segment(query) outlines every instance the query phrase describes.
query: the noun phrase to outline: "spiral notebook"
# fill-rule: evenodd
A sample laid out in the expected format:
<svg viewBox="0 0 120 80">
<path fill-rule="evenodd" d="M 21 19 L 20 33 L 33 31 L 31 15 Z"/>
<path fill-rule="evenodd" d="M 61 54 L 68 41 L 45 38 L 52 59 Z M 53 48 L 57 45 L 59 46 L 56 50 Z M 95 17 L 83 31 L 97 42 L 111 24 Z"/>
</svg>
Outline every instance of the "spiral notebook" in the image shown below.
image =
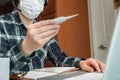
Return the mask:
<svg viewBox="0 0 120 80">
<path fill-rule="evenodd" d="M 78 70 L 78 68 L 72 67 L 50 67 L 48 68 L 36 69 L 32 71 L 30 71 L 25 75 L 22 77 L 35 80 L 39 80 L 41 78 L 50 76 L 57 75 L 62 73 L 67 72 Z"/>
</svg>

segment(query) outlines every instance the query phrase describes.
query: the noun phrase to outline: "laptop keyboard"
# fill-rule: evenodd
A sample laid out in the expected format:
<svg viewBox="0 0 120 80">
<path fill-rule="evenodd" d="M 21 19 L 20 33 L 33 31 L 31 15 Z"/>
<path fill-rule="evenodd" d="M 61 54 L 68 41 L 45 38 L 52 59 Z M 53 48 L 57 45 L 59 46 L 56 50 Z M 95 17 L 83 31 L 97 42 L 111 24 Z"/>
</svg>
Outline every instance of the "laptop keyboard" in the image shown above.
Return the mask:
<svg viewBox="0 0 120 80">
<path fill-rule="evenodd" d="M 81 75 L 69 78 L 65 79 L 66 80 L 102 80 L 103 74 L 104 73 L 99 73 L 93 72 L 95 73 L 88 73 Z"/>
</svg>

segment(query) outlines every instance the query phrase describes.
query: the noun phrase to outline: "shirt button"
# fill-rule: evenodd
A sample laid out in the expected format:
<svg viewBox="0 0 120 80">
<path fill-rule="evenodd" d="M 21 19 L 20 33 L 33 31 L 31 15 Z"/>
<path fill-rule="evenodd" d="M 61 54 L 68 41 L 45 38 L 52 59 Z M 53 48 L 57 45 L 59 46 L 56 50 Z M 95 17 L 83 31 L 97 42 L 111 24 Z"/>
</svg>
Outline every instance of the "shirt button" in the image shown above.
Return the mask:
<svg viewBox="0 0 120 80">
<path fill-rule="evenodd" d="M 28 62 L 24 62 L 25 66 L 27 63 Z"/>
</svg>

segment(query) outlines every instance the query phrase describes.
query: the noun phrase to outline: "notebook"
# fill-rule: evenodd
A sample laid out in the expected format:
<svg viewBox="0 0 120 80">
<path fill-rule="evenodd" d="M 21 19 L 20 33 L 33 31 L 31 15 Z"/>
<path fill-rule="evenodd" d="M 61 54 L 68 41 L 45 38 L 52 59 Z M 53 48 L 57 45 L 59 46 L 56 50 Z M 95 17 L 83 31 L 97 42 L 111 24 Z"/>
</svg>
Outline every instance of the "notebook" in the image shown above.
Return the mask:
<svg viewBox="0 0 120 80">
<path fill-rule="evenodd" d="M 106 68 L 104 74 L 94 73 L 89 73 L 81 75 L 66 79 L 64 80 L 120 80 L 120 11 L 119 9 L 118 18 L 119 19 L 117 19 L 113 35 L 109 51 L 107 59 Z M 99 75 L 99 79 L 98 77 Z"/>
<path fill-rule="evenodd" d="M 68 71 L 78 70 L 78 68 L 72 67 L 50 67 L 48 68 L 36 69 L 32 71 L 30 71 L 25 75 L 22 77 L 30 79 L 35 79 L 36 80 L 41 78 L 55 75 L 64 73 Z"/>
</svg>

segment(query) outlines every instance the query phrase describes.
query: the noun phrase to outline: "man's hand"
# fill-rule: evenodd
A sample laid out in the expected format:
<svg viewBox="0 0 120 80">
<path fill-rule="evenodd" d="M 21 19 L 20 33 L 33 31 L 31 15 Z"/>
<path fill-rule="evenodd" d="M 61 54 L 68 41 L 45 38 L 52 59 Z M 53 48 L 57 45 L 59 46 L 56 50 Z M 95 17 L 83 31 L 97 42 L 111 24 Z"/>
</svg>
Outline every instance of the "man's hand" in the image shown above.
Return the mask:
<svg viewBox="0 0 120 80">
<path fill-rule="evenodd" d="M 22 45 L 22 49 L 26 56 L 32 55 L 31 54 L 32 52 L 38 50 L 44 46 L 49 40 L 57 35 L 60 27 L 60 25 L 56 25 L 54 21 L 55 20 L 43 20 L 45 21 L 41 21 L 28 26 L 27 29 L 27 34 L 25 39 L 23 40 Z"/>
<path fill-rule="evenodd" d="M 80 61 L 79 66 L 80 64 L 80 66 L 83 71 L 94 72 L 95 71 L 100 72 L 104 72 L 105 65 L 103 65 L 105 64 L 101 62 L 92 58 L 91 58 L 84 60 Z"/>
</svg>

